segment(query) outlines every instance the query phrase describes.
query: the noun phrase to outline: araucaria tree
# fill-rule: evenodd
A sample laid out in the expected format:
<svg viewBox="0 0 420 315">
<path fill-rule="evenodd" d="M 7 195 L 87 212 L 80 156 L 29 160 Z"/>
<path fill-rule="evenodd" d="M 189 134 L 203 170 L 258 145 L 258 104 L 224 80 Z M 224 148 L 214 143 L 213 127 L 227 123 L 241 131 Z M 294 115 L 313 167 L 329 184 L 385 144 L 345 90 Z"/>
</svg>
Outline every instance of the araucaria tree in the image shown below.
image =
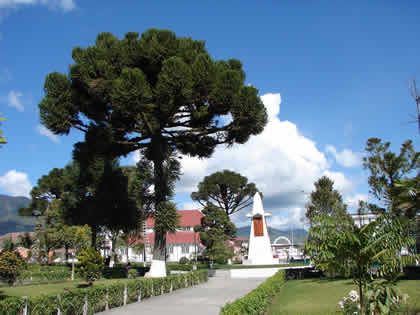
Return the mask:
<svg viewBox="0 0 420 315">
<path fill-rule="evenodd" d="M 252 203 L 252 199 L 256 192 L 258 191 L 254 183 L 248 183 L 248 179 L 240 174 L 225 169 L 223 172 L 217 172 L 205 177 L 202 182 L 199 183 L 198 187 L 198 191 L 191 194 L 192 199 L 199 202 L 203 207 L 209 202 L 218 207 L 222 208 L 228 216 L 248 206 Z"/>
<path fill-rule="evenodd" d="M 168 184 L 164 174 L 164 162 L 170 151 L 201 157 L 209 157 L 218 144 L 245 143 L 251 136 L 261 133 L 267 121 L 267 113 L 255 87 L 245 85 L 245 75 L 240 60 L 214 61 L 205 48 L 204 42 L 176 36 L 172 31 L 151 29 L 138 38 L 138 33 L 130 32 L 121 40 L 109 33 L 102 33 L 98 35 L 95 45 L 84 49 L 79 47 L 73 49 L 72 56 L 75 62 L 70 68 L 70 74 L 51 73 L 47 76 L 44 87 L 45 95 L 39 106 L 42 123 L 55 134 L 68 134 L 73 128 L 85 132 L 85 141 L 90 151 L 110 157 L 117 157 L 139 149 L 144 149 L 147 158 L 153 162 L 154 172 L 154 206 L 156 213 L 156 224 L 158 224 L 158 209 L 164 209 L 160 204 L 168 202 Z M 155 233 L 154 261 L 165 261 L 166 231 L 160 230 Z M 220 119 L 229 114 L 232 120 Z"/>
<path fill-rule="evenodd" d="M 370 175 L 368 180 L 371 194 L 381 203 L 378 205 L 368 205 L 373 212 L 389 212 L 399 216 L 405 216 L 411 218 L 415 217 L 416 209 L 410 208 L 400 207 L 401 201 L 400 197 L 404 192 L 404 187 L 399 185 L 400 182 L 409 178 L 413 171 L 418 171 L 420 160 L 420 152 L 416 152 L 413 147 L 411 140 L 407 140 L 401 147 L 399 154 L 390 151 L 390 142 L 383 143 L 381 139 L 375 138 L 371 138 L 367 140 L 366 149 L 367 156 L 363 160 L 364 167 L 369 171 Z"/>
</svg>

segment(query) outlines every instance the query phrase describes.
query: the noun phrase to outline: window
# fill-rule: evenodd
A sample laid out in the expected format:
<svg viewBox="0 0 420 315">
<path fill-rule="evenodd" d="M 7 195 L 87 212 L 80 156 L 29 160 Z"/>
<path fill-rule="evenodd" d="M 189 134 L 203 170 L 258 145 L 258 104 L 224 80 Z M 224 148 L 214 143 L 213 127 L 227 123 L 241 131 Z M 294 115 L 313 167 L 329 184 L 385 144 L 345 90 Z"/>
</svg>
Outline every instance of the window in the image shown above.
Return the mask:
<svg viewBox="0 0 420 315">
<path fill-rule="evenodd" d="M 172 245 L 167 245 L 167 253 L 169 254 L 173 254 L 174 250 L 174 246 Z"/>
<path fill-rule="evenodd" d="M 182 244 L 181 246 L 181 250 L 182 254 L 188 254 L 189 252 L 189 248 L 191 247 L 187 244 Z"/>
<path fill-rule="evenodd" d="M 254 228 L 254 236 L 264 236 L 263 227 L 263 218 L 261 217 L 255 217 L 253 218 Z"/>
</svg>

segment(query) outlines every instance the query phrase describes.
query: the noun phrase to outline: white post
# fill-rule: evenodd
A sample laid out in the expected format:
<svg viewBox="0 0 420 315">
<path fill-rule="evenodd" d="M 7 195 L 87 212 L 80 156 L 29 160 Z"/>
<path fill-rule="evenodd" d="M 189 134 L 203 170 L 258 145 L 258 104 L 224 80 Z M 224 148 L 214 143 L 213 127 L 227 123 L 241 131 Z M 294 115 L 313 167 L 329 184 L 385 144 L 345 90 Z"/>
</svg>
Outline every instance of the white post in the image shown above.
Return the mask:
<svg viewBox="0 0 420 315">
<path fill-rule="evenodd" d="M 87 315 L 88 313 L 88 298 L 86 294 L 85 298 L 85 302 L 83 306 L 83 315 Z"/>
<path fill-rule="evenodd" d="M 138 293 L 138 302 L 141 302 L 141 288 L 140 286 Z"/>
<path fill-rule="evenodd" d="M 25 302 L 24 302 L 23 315 L 27 315 L 28 311 L 28 297 L 26 296 L 22 297 L 24 298 Z"/>
<path fill-rule="evenodd" d="M 127 284 L 125 284 L 124 289 L 123 303 L 124 307 L 127 303 Z"/>
<path fill-rule="evenodd" d="M 59 305 L 57 308 L 57 315 L 61 315 L 61 311 Z M 57 296 L 57 297 L 60 302 L 61 298 L 60 294 L 57 295 Z"/>
</svg>

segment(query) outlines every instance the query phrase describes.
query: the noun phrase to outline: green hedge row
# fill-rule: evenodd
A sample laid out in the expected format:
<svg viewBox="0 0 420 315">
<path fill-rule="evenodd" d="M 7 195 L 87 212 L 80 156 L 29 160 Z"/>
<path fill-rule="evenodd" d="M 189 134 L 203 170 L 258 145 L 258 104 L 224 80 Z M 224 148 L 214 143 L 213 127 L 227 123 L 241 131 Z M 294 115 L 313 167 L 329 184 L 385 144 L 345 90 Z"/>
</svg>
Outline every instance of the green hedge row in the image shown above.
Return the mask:
<svg viewBox="0 0 420 315">
<path fill-rule="evenodd" d="M 208 274 L 206 270 L 195 271 L 184 274 L 171 275 L 164 278 L 151 278 L 129 279 L 111 283 L 109 284 L 95 285 L 91 287 L 76 289 L 62 293 L 58 295 L 46 295 L 35 297 L 29 297 L 27 301 L 21 297 L 12 297 L 6 298 L 0 301 L 0 315 L 22 314 L 26 304 L 28 315 L 51 315 L 56 314 L 59 308 L 60 314 L 67 315 L 83 315 L 85 307 L 88 314 L 92 314 L 127 304 L 136 302 L 142 299 L 167 293 L 178 289 L 192 286 L 208 280 Z"/>
<path fill-rule="evenodd" d="M 221 310 L 220 315 L 253 315 L 264 314 L 273 298 L 280 290 L 285 281 L 285 270 L 280 270 L 273 276 L 268 279 L 263 283 L 244 297 L 237 300 L 231 303 L 226 304 Z"/>
</svg>

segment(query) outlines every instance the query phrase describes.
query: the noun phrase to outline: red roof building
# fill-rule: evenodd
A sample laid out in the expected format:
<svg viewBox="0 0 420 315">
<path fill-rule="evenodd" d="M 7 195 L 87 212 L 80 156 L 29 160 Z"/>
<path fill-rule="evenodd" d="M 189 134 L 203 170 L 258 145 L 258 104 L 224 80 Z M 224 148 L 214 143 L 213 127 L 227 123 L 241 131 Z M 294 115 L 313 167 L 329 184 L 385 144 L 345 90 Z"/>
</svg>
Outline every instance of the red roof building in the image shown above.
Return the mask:
<svg viewBox="0 0 420 315">
<path fill-rule="evenodd" d="M 180 214 L 179 225 L 179 229 L 174 233 L 167 233 L 166 237 L 167 245 L 167 261 L 179 261 L 183 256 L 191 260 L 203 246 L 200 239 L 199 233 L 194 232 L 194 226 L 201 225 L 201 221 L 203 214 L 198 210 L 181 210 L 177 212 Z M 136 241 L 142 244 L 145 240 L 146 246 L 146 261 L 150 261 L 152 258 L 152 249 L 155 241 L 154 224 L 155 223 L 154 218 L 150 217 L 145 222 L 144 230 L 145 234 L 144 239 Z M 140 253 L 136 255 L 131 255 L 130 261 L 138 260 L 139 261 L 144 261 L 143 254 Z"/>
</svg>

